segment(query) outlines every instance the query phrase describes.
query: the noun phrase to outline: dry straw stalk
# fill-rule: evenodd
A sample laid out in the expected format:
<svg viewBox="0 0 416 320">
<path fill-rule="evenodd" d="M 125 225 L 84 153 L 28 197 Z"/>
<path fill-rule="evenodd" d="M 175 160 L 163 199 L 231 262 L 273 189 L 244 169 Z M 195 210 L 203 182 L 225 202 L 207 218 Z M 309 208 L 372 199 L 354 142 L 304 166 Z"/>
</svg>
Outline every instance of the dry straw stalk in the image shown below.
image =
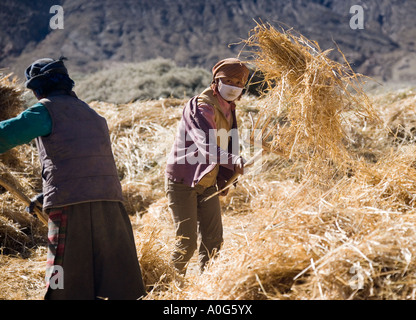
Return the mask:
<svg viewBox="0 0 416 320">
<path fill-rule="evenodd" d="M 1 162 L 0 165 L 0 186 L 4 187 L 8 191 L 18 200 L 22 202 L 24 205 L 29 206 L 31 202 L 30 198 L 26 194 L 23 187 L 19 182 L 9 171 Z M 34 212 L 41 222 L 46 226 L 48 226 L 48 218 L 46 214 L 39 207 L 35 206 Z"/>
</svg>

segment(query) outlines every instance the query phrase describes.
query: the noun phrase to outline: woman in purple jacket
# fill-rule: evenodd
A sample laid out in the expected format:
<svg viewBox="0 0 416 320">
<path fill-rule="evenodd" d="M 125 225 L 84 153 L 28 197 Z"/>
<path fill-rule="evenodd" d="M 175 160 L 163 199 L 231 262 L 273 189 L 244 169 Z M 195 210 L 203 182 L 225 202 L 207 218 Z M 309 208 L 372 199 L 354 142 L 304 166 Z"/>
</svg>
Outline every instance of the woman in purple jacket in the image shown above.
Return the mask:
<svg viewBox="0 0 416 320">
<path fill-rule="evenodd" d="M 166 190 L 176 229 L 176 247 L 173 253 L 172 258 L 175 267 L 179 273 L 185 275 L 188 263 L 197 248 L 198 232 L 201 237 L 201 243 L 199 247 L 200 270 L 203 271 L 209 261 L 220 250 L 223 240 L 223 231 L 219 199 L 217 195 L 204 202 L 204 200 L 223 187 L 227 180 L 236 172 L 243 174 L 244 161 L 239 155 L 239 147 L 237 125 L 235 110 L 235 102 L 240 98 L 249 75 L 249 70 L 240 60 L 232 58 L 219 61 L 212 69 L 213 77 L 211 86 L 198 95 L 189 100 L 184 109 L 174 144 L 168 159 L 166 170 Z"/>
</svg>

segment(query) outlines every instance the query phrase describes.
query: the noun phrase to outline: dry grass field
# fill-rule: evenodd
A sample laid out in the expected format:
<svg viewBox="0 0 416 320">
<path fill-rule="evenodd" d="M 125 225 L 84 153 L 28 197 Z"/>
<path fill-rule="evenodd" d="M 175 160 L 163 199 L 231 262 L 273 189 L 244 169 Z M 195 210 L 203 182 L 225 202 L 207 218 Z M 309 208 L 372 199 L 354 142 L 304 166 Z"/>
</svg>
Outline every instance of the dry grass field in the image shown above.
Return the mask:
<svg viewBox="0 0 416 320">
<path fill-rule="evenodd" d="M 232 188 L 227 196 L 221 198 L 224 228 L 224 245 L 220 255 L 202 275 L 198 274 L 196 256 L 191 262 L 189 273 L 183 279 L 175 274 L 169 259 L 174 243 L 173 225 L 164 192 L 164 168 L 185 100 L 171 99 L 140 101 L 119 105 L 98 101 L 92 102 L 90 106 L 107 118 L 117 165 L 125 197 L 125 204 L 131 218 L 136 239 L 137 251 L 148 293 L 145 299 L 200 300 L 258 300 L 262 299 L 295 300 L 342 300 L 346 299 L 367 300 L 373 299 L 414 300 L 416 296 L 416 150 L 415 140 L 416 116 L 416 88 L 391 91 L 382 87 L 367 93 L 360 91 L 342 91 L 342 83 L 325 81 L 324 95 L 335 94 L 329 105 L 311 91 L 319 77 L 305 81 L 304 104 L 294 100 L 290 92 L 300 88 L 291 86 L 290 79 L 286 78 L 284 94 L 279 96 L 275 89 L 261 97 L 243 96 L 237 109 L 240 131 L 269 128 L 270 122 L 261 122 L 265 115 L 279 124 L 265 141 L 265 147 L 261 161 Z M 0 193 L 0 299 L 17 300 L 42 300 L 44 270 L 46 258 L 45 229 L 39 222 L 24 215 L 24 207 L 7 192 Z M 30 197 L 39 192 L 40 184 L 39 166 L 34 145 L 24 145 L 2 156 L 2 161 L 23 185 Z M 319 121 L 330 121 L 331 125 L 312 126 L 314 119 L 301 116 L 323 105 L 330 108 L 320 116 Z M 250 148 L 242 148 L 242 155 L 247 159 L 252 155 Z M 13 86 L 8 79 L 2 78 L 1 88 Z M 270 78 L 280 90 L 282 84 Z M 330 91 L 338 84 L 336 92 Z M 345 97 L 351 93 L 351 101 Z"/>
</svg>

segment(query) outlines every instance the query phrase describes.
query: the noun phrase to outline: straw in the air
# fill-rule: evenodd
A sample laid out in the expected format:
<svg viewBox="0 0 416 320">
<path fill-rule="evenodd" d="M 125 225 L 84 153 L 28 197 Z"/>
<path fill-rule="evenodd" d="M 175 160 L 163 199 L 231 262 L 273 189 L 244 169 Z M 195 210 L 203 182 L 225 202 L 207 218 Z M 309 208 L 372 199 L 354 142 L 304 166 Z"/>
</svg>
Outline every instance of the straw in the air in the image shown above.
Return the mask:
<svg viewBox="0 0 416 320">
<path fill-rule="evenodd" d="M 265 93 L 264 103 L 257 117 L 253 132 L 261 131 L 261 137 L 265 150 L 275 151 L 288 157 L 306 159 L 316 162 L 329 161 L 339 166 L 351 161 L 351 156 L 347 150 L 350 140 L 344 127 L 348 126 L 348 118 L 352 115 L 364 121 L 376 120 L 377 117 L 368 98 L 362 89 L 360 76 L 353 72 L 347 62 L 343 65 L 328 58 L 328 51 L 322 51 L 317 43 L 311 41 L 302 36 L 289 31 L 280 32 L 271 25 L 263 25 L 257 24 L 247 42 L 248 46 L 253 47 L 254 63 L 260 71 L 264 74 L 268 89 Z"/>
<path fill-rule="evenodd" d="M 1 73 L 0 69 L 0 121 L 6 120 L 10 118 L 14 117 L 20 113 L 23 109 L 22 89 L 20 87 L 16 78 L 12 78 L 12 74 L 5 75 Z M 19 166 L 19 158 L 18 153 L 14 150 L 10 151 L 0 155 L 0 159 L 3 163 L 14 166 Z"/>
<path fill-rule="evenodd" d="M 21 97 L 22 91 L 18 85 L 16 78 L 11 78 L 12 74 L 2 75 L 0 70 L 0 121 L 6 120 L 15 116 L 22 111 L 23 104 L 22 95 Z"/>
</svg>

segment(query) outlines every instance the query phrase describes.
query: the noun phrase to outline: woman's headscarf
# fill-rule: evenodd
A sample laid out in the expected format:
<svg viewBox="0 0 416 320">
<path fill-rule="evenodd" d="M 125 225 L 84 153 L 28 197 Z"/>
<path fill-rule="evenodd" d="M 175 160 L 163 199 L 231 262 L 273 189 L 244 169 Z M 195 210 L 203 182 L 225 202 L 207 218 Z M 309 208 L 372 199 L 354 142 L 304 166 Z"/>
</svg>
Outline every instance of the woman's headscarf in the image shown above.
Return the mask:
<svg viewBox="0 0 416 320">
<path fill-rule="evenodd" d="M 247 82 L 249 75 L 249 70 L 243 62 L 236 58 L 228 58 L 218 62 L 212 69 L 213 79 L 213 83 L 216 79 L 226 77 L 236 78 L 240 79 L 245 83 Z"/>
</svg>

